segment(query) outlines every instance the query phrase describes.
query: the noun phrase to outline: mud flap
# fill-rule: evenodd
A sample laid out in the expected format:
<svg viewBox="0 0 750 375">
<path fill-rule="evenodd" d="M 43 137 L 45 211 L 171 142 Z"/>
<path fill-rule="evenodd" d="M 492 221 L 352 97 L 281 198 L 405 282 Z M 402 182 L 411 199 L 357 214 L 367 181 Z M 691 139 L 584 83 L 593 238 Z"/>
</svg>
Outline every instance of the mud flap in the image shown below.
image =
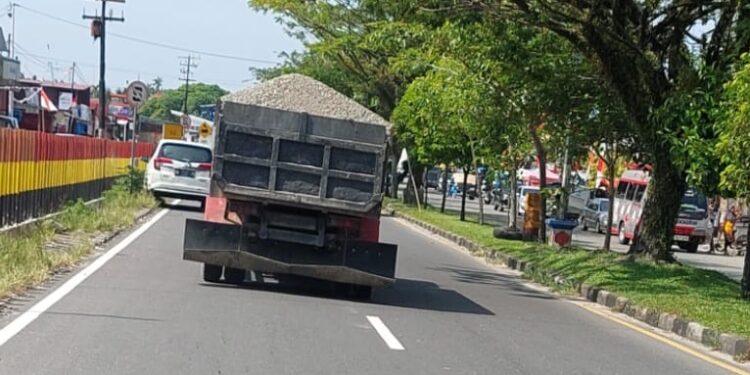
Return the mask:
<svg viewBox="0 0 750 375">
<path fill-rule="evenodd" d="M 242 226 L 187 219 L 185 229 L 183 259 L 211 264 L 264 272 L 293 274 L 340 282 L 364 285 L 390 285 L 394 283 L 397 245 L 372 242 L 354 241 L 342 245 L 333 250 L 279 241 L 251 239 L 243 233 Z"/>
</svg>

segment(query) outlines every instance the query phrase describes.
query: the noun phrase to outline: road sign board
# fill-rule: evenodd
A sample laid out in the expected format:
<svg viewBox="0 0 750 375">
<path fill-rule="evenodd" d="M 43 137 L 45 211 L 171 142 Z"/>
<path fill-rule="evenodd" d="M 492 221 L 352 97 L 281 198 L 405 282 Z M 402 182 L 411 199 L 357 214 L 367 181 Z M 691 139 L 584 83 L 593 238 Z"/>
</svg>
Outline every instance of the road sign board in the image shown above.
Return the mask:
<svg viewBox="0 0 750 375">
<path fill-rule="evenodd" d="M 164 123 L 162 131 L 162 139 L 173 139 L 178 140 L 183 138 L 183 126 L 179 124 L 171 123 Z"/>
<path fill-rule="evenodd" d="M 200 125 L 199 130 L 199 134 L 201 138 L 205 138 L 211 135 L 212 131 L 212 128 L 205 122 L 204 122 Z"/>
<path fill-rule="evenodd" d="M 128 102 L 132 105 L 137 107 L 141 105 L 145 102 L 148 97 L 148 89 L 145 83 L 138 81 L 133 81 L 128 87 L 126 93 Z"/>
</svg>

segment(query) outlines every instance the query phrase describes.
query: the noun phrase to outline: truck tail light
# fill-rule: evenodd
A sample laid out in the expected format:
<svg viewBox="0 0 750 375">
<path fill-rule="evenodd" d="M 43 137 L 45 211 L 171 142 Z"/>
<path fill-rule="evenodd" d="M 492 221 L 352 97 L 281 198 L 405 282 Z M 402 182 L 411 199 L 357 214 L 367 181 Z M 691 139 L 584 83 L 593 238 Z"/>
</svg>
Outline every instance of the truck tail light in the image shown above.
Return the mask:
<svg viewBox="0 0 750 375">
<path fill-rule="evenodd" d="M 379 242 L 379 232 L 380 222 L 379 218 L 375 217 L 363 217 L 360 222 L 360 234 L 359 239 L 363 241 L 374 242 Z"/>
<path fill-rule="evenodd" d="M 212 164 L 210 163 L 200 163 L 197 169 L 203 171 L 211 171 L 212 169 Z"/>
<path fill-rule="evenodd" d="M 356 229 L 359 220 L 357 219 L 345 216 L 331 215 L 329 220 L 331 225 L 339 229 L 348 230 L 352 230 Z"/>
<path fill-rule="evenodd" d="M 161 170 L 161 166 L 165 164 L 172 164 L 172 159 L 171 159 L 164 157 L 157 157 L 154 161 L 154 168 L 157 170 Z"/>
</svg>

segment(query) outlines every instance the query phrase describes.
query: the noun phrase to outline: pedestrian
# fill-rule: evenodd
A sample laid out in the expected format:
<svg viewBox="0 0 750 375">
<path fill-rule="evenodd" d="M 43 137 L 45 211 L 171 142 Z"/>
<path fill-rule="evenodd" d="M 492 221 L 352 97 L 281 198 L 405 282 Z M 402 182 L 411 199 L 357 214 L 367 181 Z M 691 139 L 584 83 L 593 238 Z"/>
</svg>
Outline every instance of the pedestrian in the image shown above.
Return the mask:
<svg viewBox="0 0 750 375">
<path fill-rule="evenodd" d="M 451 198 L 455 198 L 458 193 L 458 188 L 456 184 L 455 179 L 452 177 L 451 177 L 449 190 L 449 194 Z"/>
<path fill-rule="evenodd" d="M 709 243 L 710 248 L 710 252 L 716 252 L 716 245 L 714 239 L 718 239 L 720 231 L 719 218 L 719 198 L 715 198 L 710 201 L 709 207 L 709 212 L 708 212 L 712 233 Z"/>
<path fill-rule="evenodd" d="M 724 219 L 723 228 L 724 240 L 724 252 L 728 254 L 728 246 L 734 243 L 735 231 L 735 224 L 738 214 L 737 209 L 733 204 L 729 209 Z"/>
</svg>

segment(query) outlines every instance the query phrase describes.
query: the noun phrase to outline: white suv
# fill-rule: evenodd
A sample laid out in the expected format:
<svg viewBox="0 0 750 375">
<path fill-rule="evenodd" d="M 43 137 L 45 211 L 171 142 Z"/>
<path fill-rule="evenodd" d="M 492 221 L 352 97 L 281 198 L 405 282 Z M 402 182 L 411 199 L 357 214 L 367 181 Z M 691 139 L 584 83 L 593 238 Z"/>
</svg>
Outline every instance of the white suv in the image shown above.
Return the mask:
<svg viewBox="0 0 750 375">
<path fill-rule="evenodd" d="M 209 192 L 212 164 L 212 151 L 210 147 L 202 144 L 171 140 L 162 140 L 148 164 L 146 174 L 146 188 L 157 197 L 165 197 L 204 201 Z"/>
</svg>

